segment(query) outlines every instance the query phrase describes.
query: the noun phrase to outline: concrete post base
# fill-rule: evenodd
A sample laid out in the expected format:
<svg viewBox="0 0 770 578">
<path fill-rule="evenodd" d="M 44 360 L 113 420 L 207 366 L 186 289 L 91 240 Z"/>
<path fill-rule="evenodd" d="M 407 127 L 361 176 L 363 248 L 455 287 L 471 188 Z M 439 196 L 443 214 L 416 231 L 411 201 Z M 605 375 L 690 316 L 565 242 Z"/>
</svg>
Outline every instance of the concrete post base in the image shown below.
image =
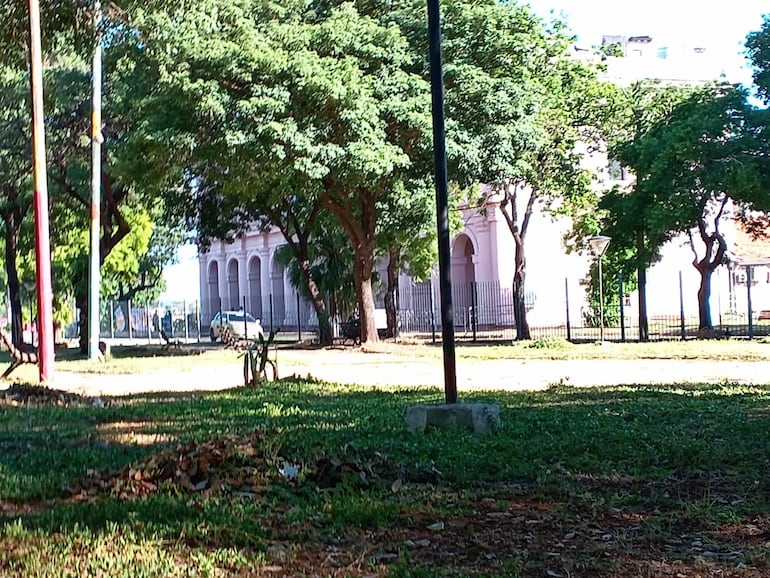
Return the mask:
<svg viewBox="0 0 770 578">
<path fill-rule="evenodd" d="M 429 427 L 437 427 L 447 429 L 457 427 L 464 427 L 471 430 L 475 435 L 480 436 L 492 432 L 500 427 L 500 407 L 496 404 L 484 404 L 480 403 L 470 404 L 456 404 L 430 405 L 422 405 L 412 406 L 407 409 L 406 418 L 407 430 L 412 431 L 423 431 Z"/>
</svg>

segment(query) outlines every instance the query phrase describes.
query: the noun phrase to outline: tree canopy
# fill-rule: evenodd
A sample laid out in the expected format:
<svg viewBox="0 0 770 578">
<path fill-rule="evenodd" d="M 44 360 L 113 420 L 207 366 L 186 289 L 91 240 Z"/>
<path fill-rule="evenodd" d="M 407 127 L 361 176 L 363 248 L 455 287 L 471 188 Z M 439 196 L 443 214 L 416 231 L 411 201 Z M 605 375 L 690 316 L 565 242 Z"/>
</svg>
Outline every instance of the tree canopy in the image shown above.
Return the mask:
<svg viewBox="0 0 770 578">
<path fill-rule="evenodd" d="M 679 234 L 685 234 L 693 255 L 693 265 L 702 276 L 698 294 L 700 329 L 710 329 L 712 325 L 709 303 L 711 274 L 723 261 L 728 248 L 723 225 L 728 216 L 735 216 L 742 210 L 768 211 L 770 200 L 762 174 L 762 163 L 756 152 L 761 145 L 757 138 L 754 111 L 747 102 L 747 93 L 742 89 L 727 85 L 709 85 L 695 90 L 675 104 L 621 150 L 623 160 L 635 169 L 637 182 L 631 194 L 618 192 L 608 195 L 603 201 L 609 220 L 622 241 L 624 232 L 643 230 L 648 250 L 645 259 L 651 259 L 663 243 Z M 636 225 L 629 221 L 627 215 L 632 215 Z"/>
</svg>

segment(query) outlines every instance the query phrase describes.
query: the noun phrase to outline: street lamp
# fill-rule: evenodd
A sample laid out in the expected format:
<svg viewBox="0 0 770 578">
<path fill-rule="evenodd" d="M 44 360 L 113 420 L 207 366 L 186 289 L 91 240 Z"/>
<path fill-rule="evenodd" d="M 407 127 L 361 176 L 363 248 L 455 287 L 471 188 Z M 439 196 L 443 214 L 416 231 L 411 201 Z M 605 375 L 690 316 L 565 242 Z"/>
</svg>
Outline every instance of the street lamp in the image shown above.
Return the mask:
<svg viewBox="0 0 770 578">
<path fill-rule="evenodd" d="M 602 257 L 610 243 L 611 239 L 609 236 L 594 235 L 587 240 L 592 252 L 598 259 L 599 283 L 600 301 L 599 305 L 600 313 L 600 341 L 604 342 L 604 323 L 603 300 L 603 285 L 602 262 Z"/>
</svg>

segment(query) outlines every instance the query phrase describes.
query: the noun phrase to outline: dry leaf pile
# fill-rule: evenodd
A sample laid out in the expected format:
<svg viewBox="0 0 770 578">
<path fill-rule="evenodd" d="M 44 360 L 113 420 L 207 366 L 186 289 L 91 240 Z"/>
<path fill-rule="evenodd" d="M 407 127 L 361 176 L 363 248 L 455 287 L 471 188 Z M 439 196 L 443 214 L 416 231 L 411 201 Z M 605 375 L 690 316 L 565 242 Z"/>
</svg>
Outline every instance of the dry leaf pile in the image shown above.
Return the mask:
<svg viewBox="0 0 770 578">
<path fill-rule="evenodd" d="M 85 500 L 111 494 L 121 500 L 129 500 L 143 497 L 163 489 L 181 494 L 199 492 L 209 495 L 236 493 L 255 495 L 263 493 L 267 486 L 269 477 L 277 475 L 276 461 L 277 457 L 266 441 L 266 432 L 258 431 L 248 435 L 220 437 L 203 443 L 192 442 L 180 444 L 149 456 L 116 472 L 108 469 L 89 469 L 83 479 L 77 480 L 71 490 L 73 497 Z"/>
<path fill-rule="evenodd" d="M 4 390 L 0 391 L 0 405 L 18 406 L 27 405 L 39 405 L 68 407 L 73 406 L 89 406 L 100 407 L 105 404 L 100 397 L 88 397 L 61 390 L 38 385 L 14 384 Z"/>
<path fill-rule="evenodd" d="M 181 443 L 133 463 L 118 471 L 106 469 L 89 469 L 83 478 L 75 481 L 69 491 L 76 500 L 88 500 L 110 495 L 122 500 L 132 500 L 161 491 L 180 494 L 201 494 L 207 496 L 229 495 L 252 498 L 263 495 L 274 482 L 294 486 L 310 483 L 321 490 L 341 485 L 368 487 L 377 484 L 399 484 L 404 468 L 379 452 L 367 453 L 346 452 L 342 458 L 320 455 L 304 465 L 295 465 L 278 454 L 275 433 L 257 431 L 250 434 L 219 437 L 203 443 Z"/>
</svg>

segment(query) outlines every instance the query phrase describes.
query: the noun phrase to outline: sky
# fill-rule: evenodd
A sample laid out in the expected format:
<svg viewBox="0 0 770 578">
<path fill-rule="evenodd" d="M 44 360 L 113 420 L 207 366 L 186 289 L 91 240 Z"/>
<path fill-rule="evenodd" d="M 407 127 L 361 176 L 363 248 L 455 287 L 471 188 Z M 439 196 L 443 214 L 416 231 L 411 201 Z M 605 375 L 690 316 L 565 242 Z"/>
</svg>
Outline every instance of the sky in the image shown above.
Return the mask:
<svg viewBox="0 0 770 578">
<path fill-rule="evenodd" d="M 706 48 L 708 53 L 723 61 L 729 80 L 748 84 L 751 79 L 751 73 L 742 55 L 746 35 L 761 28 L 763 14 L 770 14 L 770 5 L 764 0 L 733 0 L 729 2 L 709 2 L 705 0 L 637 0 L 633 3 L 626 0 L 529 0 L 528 3 L 536 14 L 549 20 L 552 13 L 566 22 L 572 32 L 578 36 L 578 43 L 587 46 L 600 45 L 602 35 L 651 36 L 656 43 L 660 41 L 667 44 L 684 44 Z"/>
<path fill-rule="evenodd" d="M 198 262 L 197 255 L 197 247 L 193 245 L 183 245 L 178 251 L 178 263 L 166 267 L 163 274 L 166 282 L 166 289 L 160 297 L 160 301 L 185 301 L 192 302 L 200 299 Z"/>
<path fill-rule="evenodd" d="M 588 47 L 601 44 L 602 35 L 651 36 L 656 43 L 660 42 L 672 45 L 681 44 L 706 48 L 708 53 L 722 62 L 729 81 L 751 84 L 751 72 L 742 54 L 746 35 L 760 28 L 763 14 L 770 14 L 770 6 L 766 0 L 733 0 L 729 3 L 703 0 L 637 0 L 633 3 L 626 0 L 528 0 L 534 12 L 549 21 L 554 15 L 565 21 L 578 39 L 578 44 Z M 195 246 L 187 245 L 180 249 L 178 263 L 168 267 L 164 272 L 167 288 L 161 300 L 199 300 L 199 282 L 197 252 Z"/>
</svg>

